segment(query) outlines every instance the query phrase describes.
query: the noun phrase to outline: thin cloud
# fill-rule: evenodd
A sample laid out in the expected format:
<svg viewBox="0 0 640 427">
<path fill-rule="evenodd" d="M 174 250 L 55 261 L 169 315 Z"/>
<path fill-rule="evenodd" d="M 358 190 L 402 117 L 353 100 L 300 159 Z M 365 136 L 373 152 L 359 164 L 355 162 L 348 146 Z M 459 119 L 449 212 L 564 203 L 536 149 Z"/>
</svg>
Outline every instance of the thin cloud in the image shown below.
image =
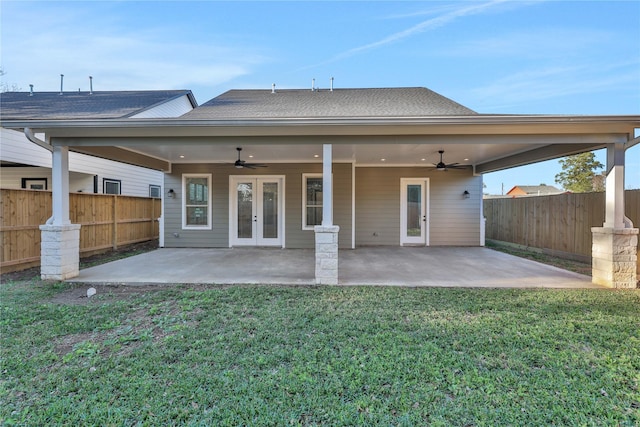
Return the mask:
<svg viewBox="0 0 640 427">
<path fill-rule="evenodd" d="M 453 45 L 448 45 L 438 54 L 448 57 L 460 57 L 464 58 L 475 57 L 485 58 L 492 57 L 501 57 L 542 58 L 575 56 L 587 52 L 593 52 L 596 47 L 607 47 L 611 42 L 613 35 L 604 31 L 592 30 L 580 30 L 557 28 L 512 32 L 498 37 L 476 38 L 470 40 L 458 42 Z"/>
<path fill-rule="evenodd" d="M 305 69 L 312 68 L 318 65 L 324 65 L 348 58 L 358 54 L 380 48 L 424 32 L 444 26 L 462 17 L 479 14 L 498 5 L 508 2 L 510 0 L 493 0 L 488 2 L 479 4 L 473 2 L 472 5 L 466 4 L 462 7 L 458 7 L 452 10 L 444 9 L 446 12 L 424 21 L 405 30 L 390 35 L 380 40 L 342 52 L 326 61 L 315 65 L 302 68 Z"/>
<path fill-rule="evenodd" d="M 94 90 L 156 89 L 189 88 L 195 85 L 215 86 L 252 73 L 256 67 L 269 61 L 264 47 L 258 52 L 256 48 L 228 40 L 179 40 L 174 37 L 167 40 L 168 28 L 132 29 L 124 28 L 110 17 L 104 17 L 100 25 L 82 18 L 79 12 L 70 15 L 74 18 L 71 23 L 66 14 L 59 11 L 57 18 L 39 27 L 35 33 L 27 26 L 11 23 L 3 28 L 3 67 L 7 73 L 4 79 L 23 89 L 34 83 L 36 90 L 45 91 L 58 90 L 60 86 L 60 73 L 64 74 L 64 90 L 88 90 L 88 75 L 94 76 Z"/>
<path fill-rule="evenodd" d="M 640 65 L 640 61 L 628 61 L 612 64 L 588 64 L 559 67 L 548 67 L 516 73 L 498 79 L 489 84 L 469 91 L 473 97 L 479 100 L 478 103 L 483 103 L 487 100 L 491 100 L 492 108 L 498 108 L 506 106 L 525 106 L 530 103 L 543 100 L 558 99 L 563 97 L 604 92 L 624 91 L 636 86 L 640 80 L 640 75 L 637 70 Z"/>
</svg>

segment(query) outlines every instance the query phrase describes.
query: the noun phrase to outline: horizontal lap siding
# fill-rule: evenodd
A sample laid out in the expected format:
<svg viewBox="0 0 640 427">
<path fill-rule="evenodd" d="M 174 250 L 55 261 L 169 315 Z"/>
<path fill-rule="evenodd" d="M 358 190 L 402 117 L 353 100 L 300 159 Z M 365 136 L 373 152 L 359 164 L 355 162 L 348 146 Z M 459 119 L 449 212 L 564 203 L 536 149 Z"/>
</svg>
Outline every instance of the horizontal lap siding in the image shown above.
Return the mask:
<svg viewBox="0 0 640 427">
<path fill-rule="evenodd" d="M 51 152 L 31 142 L 25 137 L 24 133 L 8 129 L 0 128 L 1 154 L 1 159 L 5 161 L 36 166 L 47 167 L 51 167 L 52 160 Z"/>
<path fill-rule="evenodd" d="M 221 166 L 206 164 L 191 164 L 187 165 L 173 165 L 172 174 L 165 174 L 165 194 L 170 189 L 174 189 L 175 197 L 165 197 L 164 217 L 165 229 L 165 235 L 164 239 L 165 247 L 192 247 L 197 248 L 220 247 L 228 247 L 228 180 L 215 171 Z M 183 195 L 182 180 L 182 174 L 211 174 L 212 182 L 212 230 L 199 230 L 182 229 L 182 199 Z"/>
<path fill-rule="evenodd" d="M 94 193 L 93 176 L 98 174 L 98 193 L 103 193 L 103 178 L 121 180 L 121 194 L 129 196 L 149 197 L 149 185 L 162 185 L 163 173 L 159 171 L 74 152 L 69 152 L 69 186 L 70 192 Z M 17 189 L 21 188 L 21 178 L 48 178 L 48 188 L 51 189 L 51 176 L 52 154 L 47 150 L 27 140 L 23 133 L 5 129 L 1 129 L 1 139 L 2 145 L 1 154 L 2 160 L 33 166 L 40 168 L 20 167 L 9 167 L 3 166 L 0 176 L 0 187 L 4 188 Z"/>
<path fill-rule="evenodd" d="M 356 168 L 355 190 L 356 196 L 356 246 L 371 245 L 400 245 L 400 177 L 405 175 L 396 168 Z"/>
<path fill-rule="evenodd" d="M 192 164 L 174 165 L 172 173 L 165 176 L 165 192 L 172 188 L 176 194 L 176 198 L 165 198 L 165 247 L 229 247 L 229 185 L 230 175 L 246 176 L 257 175 L 285 175 L 285 207 L 285 248 L 314 248 L 315 236 L 313 230 L 302 230 L 302 175 L 309 173 L 322 173 L 322 165 L 318 163 L 309 164 L 269 164 L 267 168 L 237 170 L 231 165 L 209 164 Z M 213 230 L 182 230 L 182 175 L 186 173 L 210 173 L 212 177 L 212 213 Z M 334 223 L 340 226 L 339 245 L 344 248 L 351 247 L 351 164 L 334 164 Z M 173 233 L 179 233 L 179 238 L 174 237 Z"/>
<path fill-rule="evenodd" d="M 434 246 L 478 246 L 480 242 L 480 228 L 482 193 L 482 178 L 478 176 L 473 176 L 470 170 L 449 170 L 445 172 L 436 171 L 430 174 L 431 180 L 430 211 L 430 244 Z M 463 196 L 464 191 L 469 191 L 470 196 L 467 200 Z"/>
<path fill-rule="evenodd" d="M 351 164 L 334 164 L 333 168 L 334 190 L 334 224 L 340 226 L 338 241 L 339 248 L 352 248 L 352 190 L 353 192 L 352 177 L 353 169 Z"/>
<path fill-rule="evenodd" d="M 400 178 L 429 178 L 430 202 L 429 220 L 430 244 L 436 246 L 458 245 L 463 246 L 476 246 L 480 244 L 480 222 L 482 177 L 474 177 L 469 170 L 453 170 L 442 172 L 420 168 L 407 168 L 393 167 L 385 168 L 364 167 L 356 169 L 356 246 L 379 245 L 400 245 Z M 461 196 L 465 190 L 470 191 L 470 198 L 466 199 Z"/>
</svg>

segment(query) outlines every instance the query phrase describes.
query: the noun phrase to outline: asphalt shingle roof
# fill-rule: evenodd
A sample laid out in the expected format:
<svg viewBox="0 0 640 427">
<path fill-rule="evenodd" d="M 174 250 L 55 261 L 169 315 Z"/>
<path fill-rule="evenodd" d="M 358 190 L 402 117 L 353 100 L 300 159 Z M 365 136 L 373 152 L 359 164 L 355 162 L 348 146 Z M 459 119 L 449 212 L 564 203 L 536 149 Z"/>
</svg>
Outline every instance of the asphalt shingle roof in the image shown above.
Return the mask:
<svg viewBox="0 0 640 427">
<path fill-rule="evenodd" d="M 395 88 L 312 90 L 292 89 L 276 90 L 274 94 L 269 90 L 230 90 L 196 108 L 181 117 L 187 119 L 227 119 L 250 118 L 306 118 L 381 117 L 413 117 L 455 115 L 476 115 L 474 111 L 428 89 L 427 88 Z"/>
<path fill-rule="evenodd" d="M 7 92 L 0 94 L 0 119 L 5 120 L 28 120 L 32 119 L 47 120 L 82 119 L 113 119 L 129 117 L 162 103 L 185 95 L 192 96 L 190 90 L 155 90 L 151 91 L 97 91 L 90 94 L 86 92 L 65 92 L 61 95 L 57 92 L 34 92 L 32 96 L 27 92 Z"/>
</svg>

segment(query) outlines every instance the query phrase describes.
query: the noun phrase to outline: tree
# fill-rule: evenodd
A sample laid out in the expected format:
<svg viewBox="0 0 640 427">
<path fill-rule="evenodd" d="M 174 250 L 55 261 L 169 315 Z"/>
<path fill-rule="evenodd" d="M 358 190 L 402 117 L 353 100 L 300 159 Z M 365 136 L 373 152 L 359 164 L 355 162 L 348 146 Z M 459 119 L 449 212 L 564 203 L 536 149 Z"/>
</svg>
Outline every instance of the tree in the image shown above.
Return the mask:
<svg viewBox="0 0 640 427">
<path fill-rule="evenodd" d="M 562 167 L 562 172 L 555 175 L 555 182 L 559 184 L 566 190 L 576 193 L 581 193 L 595 191 L 603 191 L 603 186 L 599 183 L 597 171 L 605 166 L 601 162 L 597 161 L 593 152 L 586 152 L 558 160 Z"/>
<path fill-rule="evenodd" d="M 7 74 L 1 66 L 0 67 L 0 93 L 11 92 L 19 92 L 21 89 L 15 84 L 10 85 L 3 81 L 2 77 Z"/>
</svg>

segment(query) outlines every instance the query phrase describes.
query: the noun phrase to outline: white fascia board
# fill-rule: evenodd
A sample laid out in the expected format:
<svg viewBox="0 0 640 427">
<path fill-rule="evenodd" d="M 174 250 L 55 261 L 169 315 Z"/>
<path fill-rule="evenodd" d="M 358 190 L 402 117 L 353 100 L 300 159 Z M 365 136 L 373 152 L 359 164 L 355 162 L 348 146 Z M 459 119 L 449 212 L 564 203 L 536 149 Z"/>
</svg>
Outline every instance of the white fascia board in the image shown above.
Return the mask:
<svg viewBox="0 0 640 427">
<path fill-rule="evenodd" d="M 523 116 L 475 115 L 473 116 L 446 116 L 378 118 L 374 117 L 358 118 L 296 118 L 217 120 L 151 119 L 85 120 L 35 121 L 5 121 L 2 126 L 9 128 L 29 127 L 40 130 L 45 130 L 50 136 L 83 136 L 87 137 L 112 136 L 148 136 L 263 135 L 333 135 L 340 134 L 363 135 L 404 134 L 418 133 L 431 134 L 531 134 L 602 133 L 632 133 L 634 128 L 640 127 L 640 116 Z"/>
</svg>

